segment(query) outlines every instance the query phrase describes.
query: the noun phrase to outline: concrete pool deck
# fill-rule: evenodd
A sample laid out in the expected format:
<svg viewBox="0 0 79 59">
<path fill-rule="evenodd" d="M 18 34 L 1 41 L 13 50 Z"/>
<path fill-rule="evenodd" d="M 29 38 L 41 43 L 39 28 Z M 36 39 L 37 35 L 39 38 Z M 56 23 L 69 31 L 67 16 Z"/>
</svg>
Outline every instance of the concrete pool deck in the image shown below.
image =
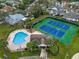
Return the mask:
<svg viewBox="0 0 79 59">
<path fill-rule="evenodd" d="M 11 51 L 15 51 L 26 48 L 26 44 L 28 43 L 24 43 L 19 45 L 15 45 L 13 42 L 14 36 L 15 38 L 16 33 L 21 32 L 23 32 L 29 35 L 25 38 L 24 38 L 26 42 L 30 42 L 30 37 L 31 33 L 30 33 L 25 29 L 18 29 L 20 30 L 16 30 L 11 33 L 10 34 L 7 41 L 8 41 L 8 47 Z"/>
<path fill-rule="evenodd" d="M 7 40 L 8 42 L 8 47 L 11 51 L 11 52 L 23 50 L 28 46 L 26 46 L 27 42 L 30 42 L 31 38 L 30 39 L 31 35 L 38 34 L 43 34 L 38 31 L 35 31 L 31 33 L 29 32 L 27 31 L 29 30 L 23 29 L 19 29 L 17 30 L 16 30 L 10 33 L 10 35 L 9 35 Z M 17 33 L 19 32 L 23 32 L 27 34 L 28 35 L 25 39 L 26 43 L 21 44 L 17 45 L 16 46 L 13 42 L 13 40 L 16 34 Z"/>
</svg>

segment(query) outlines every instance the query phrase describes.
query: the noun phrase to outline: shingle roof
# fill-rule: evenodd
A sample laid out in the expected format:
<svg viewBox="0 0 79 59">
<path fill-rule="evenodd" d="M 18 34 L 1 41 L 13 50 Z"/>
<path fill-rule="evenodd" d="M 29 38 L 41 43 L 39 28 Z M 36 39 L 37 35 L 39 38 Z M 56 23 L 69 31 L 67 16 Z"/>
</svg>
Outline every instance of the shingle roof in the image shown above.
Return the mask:
<svg viewBox="0 0 79 59">
<path fill-rule="evenodd" d="M 65 19 L 66 18 L 70 18 L 79 19 L 79 15 L 75 13 L 71 12 L 72 13 L 68 13 L 64 14 Z"/>
<path fill-rule="evenodd" d="M 6 17 L 5 21 L 10 24 L 13 25 L 19 22 L 20 20 L 21 22 L 23 18 L 26 18 L 21 14 L 13 14 L 15 15 L 10 15 Z"/>
</svg>

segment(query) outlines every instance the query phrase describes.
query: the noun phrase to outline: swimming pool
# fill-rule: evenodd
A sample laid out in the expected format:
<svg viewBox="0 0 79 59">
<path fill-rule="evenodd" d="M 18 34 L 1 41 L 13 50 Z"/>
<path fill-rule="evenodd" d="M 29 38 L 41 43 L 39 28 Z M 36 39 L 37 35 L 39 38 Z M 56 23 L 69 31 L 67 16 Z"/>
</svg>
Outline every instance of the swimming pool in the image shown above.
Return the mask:
<svg viewBox="0 0 79 59">
<path fill-rule="evenodd" d="M 16 32 L 14 39 L 13 38 L 13 43 L 16 45 L 22 44 L 26 42 L 25 39 L 25 38 L 29 35 L 23 32 L 18 32 L 17 34 Z"/>
</svg>

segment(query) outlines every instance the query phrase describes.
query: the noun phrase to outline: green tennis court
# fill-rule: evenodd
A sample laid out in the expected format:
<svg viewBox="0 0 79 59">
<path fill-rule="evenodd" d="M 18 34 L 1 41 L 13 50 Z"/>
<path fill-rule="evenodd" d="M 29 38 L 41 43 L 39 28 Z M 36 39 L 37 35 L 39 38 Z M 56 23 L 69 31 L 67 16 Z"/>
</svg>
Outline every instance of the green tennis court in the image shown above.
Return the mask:
<svg viewBox="0 0 79 59">
<path fill-rule="evenodd" d="M 72 40 L 76 33 L 78 29 L 79 28 L 75 25 L 71 24 L 67 22 L 60 21 L 59 19 L 53 18 L 48 18 L 50 17 L 42 19 L 42 21 L 41 21 L 35 25 L 34 26 L 33 28 L 39 31 L 52 37 L 53 38 L 57 39 L 58 40 L 62 43 L 66 45 L 69 45 L 72 41 Z"/>
</svg>

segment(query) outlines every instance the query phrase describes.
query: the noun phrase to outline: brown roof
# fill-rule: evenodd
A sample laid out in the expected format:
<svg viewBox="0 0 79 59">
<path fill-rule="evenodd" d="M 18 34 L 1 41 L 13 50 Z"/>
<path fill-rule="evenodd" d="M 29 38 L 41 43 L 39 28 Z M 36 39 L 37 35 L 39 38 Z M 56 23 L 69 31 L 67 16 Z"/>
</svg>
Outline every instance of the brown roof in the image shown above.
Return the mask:
<svg viewBox="0 0 79 59">
<path fill-rule="evenodd" d="M 48 37 L 44 35 L 40 34 L 32 34 L 30 37 L 31 40 L 39 40 L 37 41 L 41 42 L 42 37 L 45 41 L 46 44 L 48 40 L 52 38 L 50 37 Z"/>
<path fill-rule="evenodd" d="M 4 12 L 9 12 L 13 10 L 13 8 L 9 6 L 5 6 L 2 10 Z"/>
</svg>

